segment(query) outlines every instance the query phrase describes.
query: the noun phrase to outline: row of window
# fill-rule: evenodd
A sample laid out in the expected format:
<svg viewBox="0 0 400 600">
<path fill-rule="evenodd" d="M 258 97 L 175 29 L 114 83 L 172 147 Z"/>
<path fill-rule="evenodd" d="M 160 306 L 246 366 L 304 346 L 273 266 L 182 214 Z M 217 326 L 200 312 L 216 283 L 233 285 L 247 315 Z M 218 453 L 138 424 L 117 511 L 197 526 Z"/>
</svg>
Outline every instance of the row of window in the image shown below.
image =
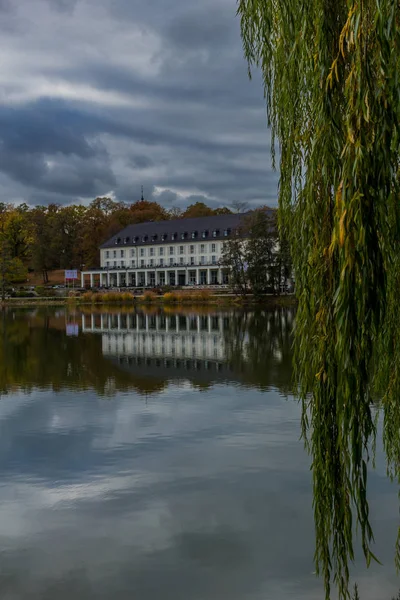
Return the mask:
<svg viewBox="0 0 400 600">
<path fill-rule="evenodd" d="M 156 256 L 156 249 L 152 247 L 147 249 L 147 256 Z M 167 248 L 159 247 L 158 250 L 158 256 L 165 256 Z M 110 258 L 111 251 L 115 259 L 117 256 L 117 250 L 110 251 L 108 249 L 106 252 L 106 258 Z M 209 251 L 213 253 L 217 251 L 217 245 L 213 243 L 209 245 Z M 189 254 L 194 255 L 196 252 L 196 245 L 190 245 L 189 250 Z M 185 255 L 185 246 L 179 246 L 178 255 Z M 206 244 L 200 244 L 200 252 L 202 253 L 207 252 L 207 248 Z M 169 246 L 169 255 L 175 255 L 175 246 Z M 140 257 L 146 256 L 146 248 L 140 248 Z M 125 250 L 120 250 L 118 255 L 122 258 L 125 257 Z M 135 256 L 136 251 L 133 248 L 130 252 L 130 256 Z"/>
<path fill-rule="evenodd" d="M 180 256 L 178 264 L 175 258 L 171 257 L 168 261 L 161 258 L 156 262 L 155 259 L 151 259 L 147 263 L 145 259 L 138 260 L 138 266 L 143 267 L 149 267 L 158 266 L 162 267 L 167 265 L 174 266 L 175 264 L 184 265 L 186 264 L 184 258 Z M 110 261 L 106 261 L 106 267 L 108 268 L 111 266 L 117 267 L 117 261 L 113 261 L 113 266 Z M 200 264 L 204 265 L 207 263 L 205 255 L 200 257 Z M 211 257 L 211 264 L 217 264 L 217 258 L 214 254 Z M 190 257 L 190 265 L 196 265 L 195 257 Z M 130 267 L 135 269 L 136 265 L 136 261 L 132 259 Z M 129 262 L 125 266 L 125 261 L 121 259 L 120 264 L 121 267 L 129 266 Z"/>
<path fill-rule="evenodd" d="M 168 241 L 168 234 L 164 233 L 159 236 L 157 234 L 150 236 L 146 234 L 139 236 L 132 237 L 132 240 L 129 236 L 124 238 L 117 237 L 114 244 L 122 244 L 120 243 L 129 244 L 131 243 L 135 244 L 140 242 L 145 243 L 149 241 L 155 242 L 160 240 L 163 241 Z M 170 234 L 170 239 L 173 241 L 177 241 L 179 239 L 185 240 L 186 239 L 196 239 L 200 236 L 204 239 L 208 238 L 210 236 L 210 232 L 207 230 L 203 230 L 200 235 L 199 231 L 187 232 L 182 232 L 181 234 L 175 233 Z M 219 237 L 221 233 L 219 229 L 212 230 L 212 237 Z M 223 232 L 224 237 L 228 237 L 231 233 L 231 229 L 227 227 Z"/>
</svg>

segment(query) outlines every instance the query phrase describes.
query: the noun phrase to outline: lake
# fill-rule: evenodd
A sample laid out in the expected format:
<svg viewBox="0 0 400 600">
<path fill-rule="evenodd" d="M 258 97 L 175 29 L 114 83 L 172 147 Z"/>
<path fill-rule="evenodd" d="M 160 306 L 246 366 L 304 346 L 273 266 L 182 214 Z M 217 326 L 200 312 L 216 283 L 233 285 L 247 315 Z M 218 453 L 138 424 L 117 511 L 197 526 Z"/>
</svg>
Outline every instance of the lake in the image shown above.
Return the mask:
<svg viewBox="0 0 400 600">
<path fill-rule="evenodd" d="M 4 310 L 0 315 L 0 482 L 0 599 L 5 600 L 87 600 L 92 599 L 123 600 L 323 600 L 322 582 L 315 577 L 313 561 L 314 539 L 310 461 L 300 438 L 300 407 L 291 394 L 291 345 L 295 311 L 290 309 L 249 312 L 200 309 L 79 311 L 29 308 Z M 398 523 L 398 487 L 387 480 L 382 448 L 377 448 L 377 467 L 369 476 L 371 514 L 377 543 L 375 549 L 383 565 L 365 569 L 361 560 L 353 569 L 363 600 L 390 600 L 400 587 L 392 562 Z"/>
</svg>

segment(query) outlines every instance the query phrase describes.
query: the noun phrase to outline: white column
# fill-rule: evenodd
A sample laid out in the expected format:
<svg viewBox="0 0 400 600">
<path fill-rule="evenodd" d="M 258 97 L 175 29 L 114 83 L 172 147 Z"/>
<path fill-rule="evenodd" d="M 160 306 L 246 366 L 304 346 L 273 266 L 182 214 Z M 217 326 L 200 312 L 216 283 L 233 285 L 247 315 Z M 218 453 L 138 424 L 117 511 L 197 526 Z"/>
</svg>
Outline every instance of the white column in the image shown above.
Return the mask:
<svg viewBox="0 0 400 600">
<path fill-rule="evenodd" d="M 206 272 L 207 273 L 206 277 L 206 281 L 208 285 L 210 284 L 211 280 L 211 271 L 210 267 L 207 267 Z"/>
<path fill-rule="evenodd" d="M 85 273 L 81 272 L 81 287 L 84 288 L 84 274 Z"/>
<path fill-rule="evenodd" d="M 148 270 L 146 270 L 145 273 L 145 284 L 147 288 L 148 285 Z"/>
<path fill-rule="evenodd" d="M 196 284 L 198 285 L 200 282 L 200 269 L 196 269 Z"/>
<path fill-rule="evenodd" d="M 106 276 L 107 282 L 107 286 L 110 287 L 110 274 L 108 270 Z"/>
<path fill-rule="evenodd" d="M 117 278 L 117 287 L 120 287 L 120 272 L 117 272 L 116 276 Z"/>
<path fill-rule="evenodd" d="M 217 272 L 217 280 L 219 284 L 222 284 L 222 272 L 220 268 L 219 268 Z"/>
<path fill-rule="evenodd" d="M 94 276 L 92 272 L 90 275 L 90 287 L 93 288 L 94 286 Z"/>
<path fill-rule="evenodd" d="M 178 271 L 179 270 L 175 269 L 175 286 L 179 285 L 178 284 Z"/>
<path fill-rule="evenodd" d="M 93 331 L 95 328 L 95 318 L 93 313 L 91 316 L 91 330 Z"/>
<path fill-rule="evenodd" d="M 117 316 L 117 326 L 119 332 L 121 329 L 121 315 L 120 312 Z"/>
<path fill-rule="evenodd" d="M 104 328 L 104 314 L 101 314 L 100 316 L 101 326 L 101 330 L 105 329 Z"/>
</svg>

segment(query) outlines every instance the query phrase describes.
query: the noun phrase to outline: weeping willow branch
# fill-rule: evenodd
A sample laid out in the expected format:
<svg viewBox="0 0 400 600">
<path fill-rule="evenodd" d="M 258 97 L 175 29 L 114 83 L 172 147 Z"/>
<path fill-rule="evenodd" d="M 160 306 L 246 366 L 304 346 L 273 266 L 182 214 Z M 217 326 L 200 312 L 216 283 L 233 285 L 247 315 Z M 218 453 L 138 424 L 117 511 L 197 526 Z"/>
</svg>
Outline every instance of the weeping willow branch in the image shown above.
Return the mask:
<svg viewBox="0 0 400 600">
<path fill-rule="evenodd" d="M 399 201 L 400 35 L 400 10 L 397 0 L 239 0 L 238 7 L 245 56 L 250 67 L 261 67 L 273 144 L 279 143 L 280 177 L 279 200 L 281 225 L 291 244 L 299 303 L 296 321 L 295 368 L 299 396 L 303 403 L 303 428 L 313 459 L 314 511 L 316 530 L 316 568 L 323 575 L 328 599 L 332 577 L 342 599 L 349 596 L 349 562 L 354 559 L 353 522 L 358 524 L 367 565 L 373 557 L 371 546 L 373 541 L 367 498 L 368 449 L 375 436 L 375 426 L 371 411 L 373 352 L 385 330 L 392 340 L 393 322 L 385 316 L 395 300 L 393 289 L 388 282 L 390 269 L 399 253 L 397 241 L 400 237 Z M 390 391 L 394 361 L 386 376 L 386 411 L 398 419 L 399 401 Z M 386 426 L 386 447 L 395 449 L 393 437 Z"/>
</svg>

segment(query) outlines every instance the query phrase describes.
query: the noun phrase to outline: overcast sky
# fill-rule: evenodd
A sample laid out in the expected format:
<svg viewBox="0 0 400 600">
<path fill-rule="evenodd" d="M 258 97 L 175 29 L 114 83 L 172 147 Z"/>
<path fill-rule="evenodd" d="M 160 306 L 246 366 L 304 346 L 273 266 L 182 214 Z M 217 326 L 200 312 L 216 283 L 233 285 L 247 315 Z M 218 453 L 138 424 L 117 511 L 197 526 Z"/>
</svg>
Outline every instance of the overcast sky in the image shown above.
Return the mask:
<svg viewBox="0 0 400 600">
<path fill-rule="evenodd" d="M 143 184 L 147 199 L 153 198 L 168 206 L 183 206 L 202 199 L 212 205 L 228 205 L 235 200 L 246 200 L 253 204 L 276 204 L 277 178 L 270 165 L 270 137 L 267 127 L 263 92 L 259 77 L 249 81 L 243 56 L 235 0 L 32 0 L 0 0 L 0 201 L 39 203 L 57 202 L 63 204 L 80 201 L 86 203 L 97 196 L 107 194 L 124 201 L 137 200 Z"/>
</svg>

